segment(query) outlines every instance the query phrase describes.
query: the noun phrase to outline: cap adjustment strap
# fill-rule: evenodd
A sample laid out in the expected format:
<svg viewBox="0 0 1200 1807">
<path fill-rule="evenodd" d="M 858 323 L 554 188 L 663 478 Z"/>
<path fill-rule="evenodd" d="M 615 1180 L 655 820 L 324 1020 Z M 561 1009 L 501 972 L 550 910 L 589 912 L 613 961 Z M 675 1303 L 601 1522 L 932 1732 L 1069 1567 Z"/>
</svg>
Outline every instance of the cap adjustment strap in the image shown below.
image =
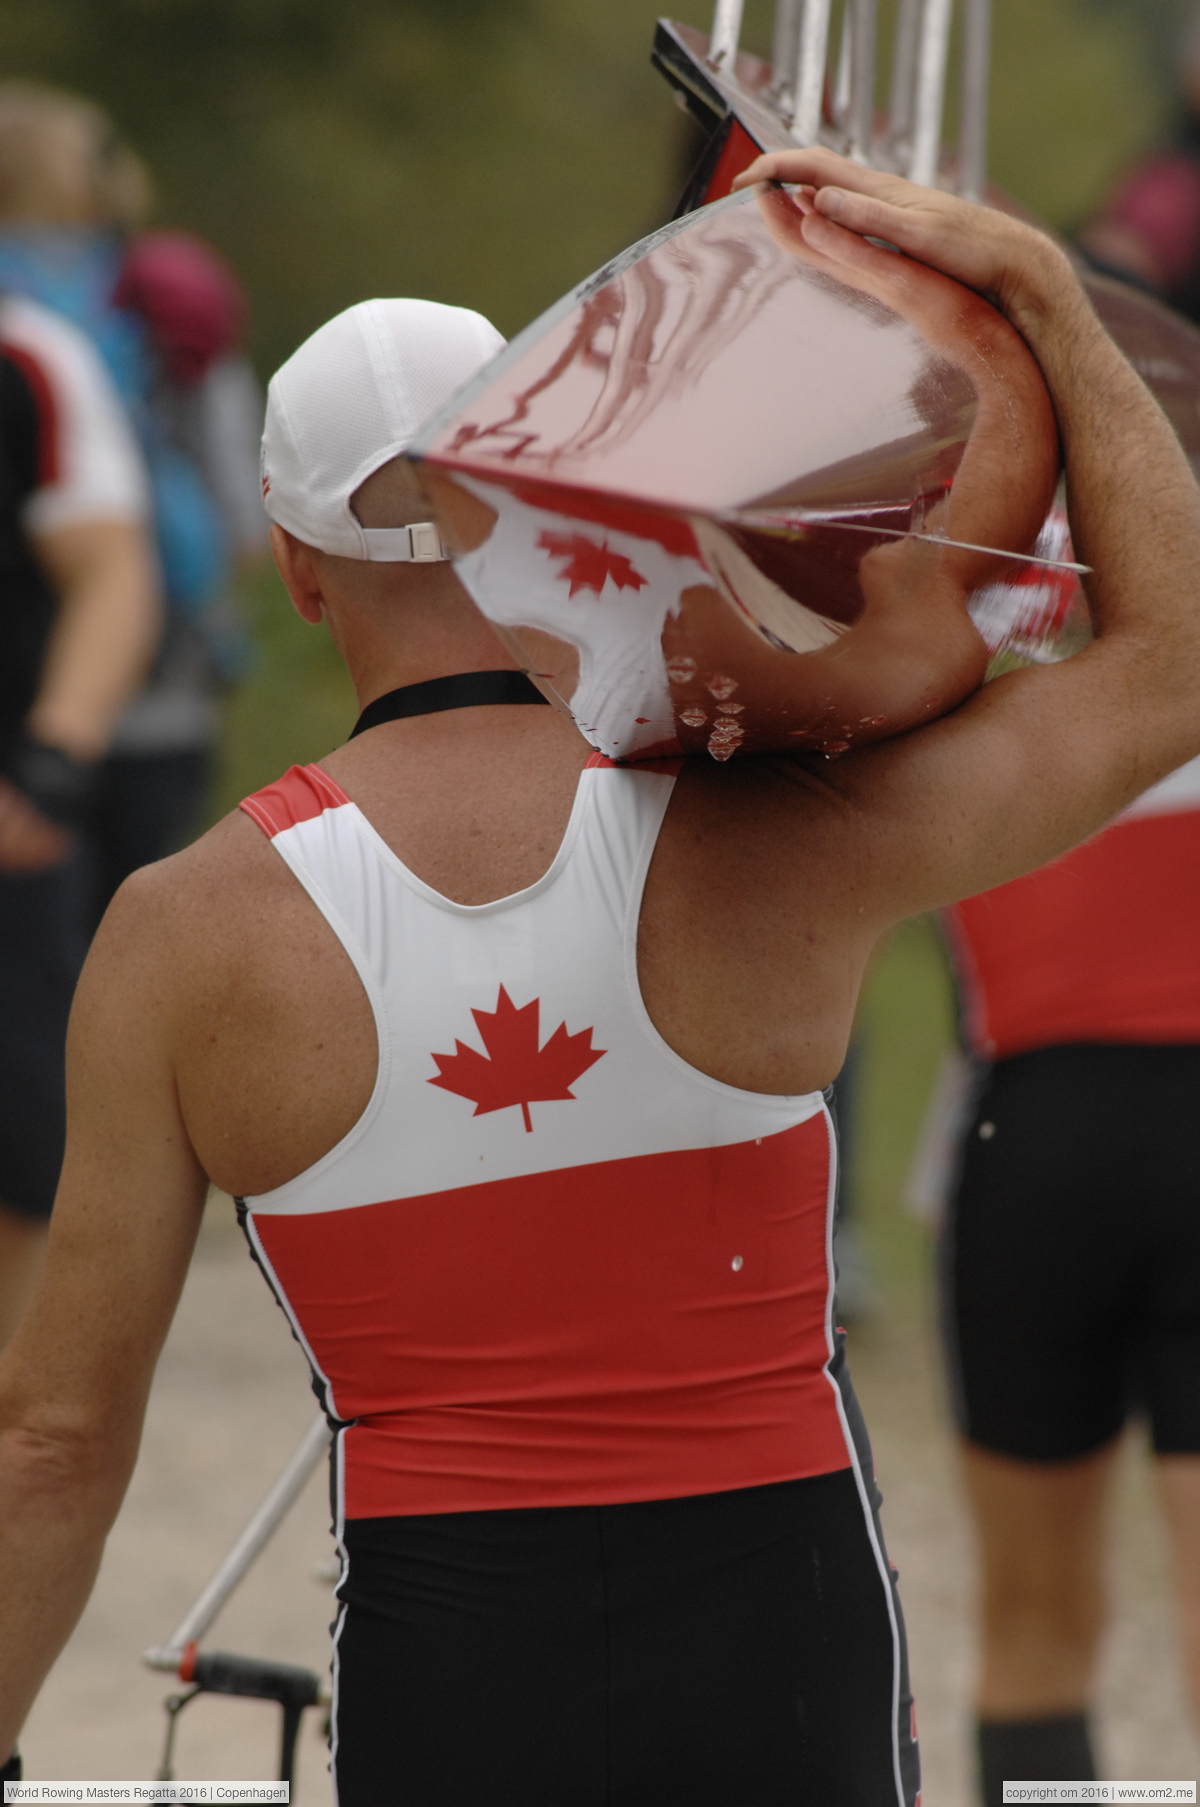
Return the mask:
<svg viewBox="0 0 1200 1807">
<path fill-rule="evenodd" d="M 436 523 L 425 521 L 396 528 L 362 529 L 368 560 L 375 562 L 436 562 L 444 560 L 449 556 L 442 544 Z"/>
</svg>

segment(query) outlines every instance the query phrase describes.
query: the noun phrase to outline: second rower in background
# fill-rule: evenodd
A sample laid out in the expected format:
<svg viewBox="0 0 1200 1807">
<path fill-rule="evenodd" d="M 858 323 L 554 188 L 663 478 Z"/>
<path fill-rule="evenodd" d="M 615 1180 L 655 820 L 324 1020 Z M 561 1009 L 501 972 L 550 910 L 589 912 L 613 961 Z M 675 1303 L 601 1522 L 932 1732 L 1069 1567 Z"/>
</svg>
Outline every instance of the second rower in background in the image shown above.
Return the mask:
<svg viewBox="0 0 1200 1807">
<path fill-rule="evenodd" d="M 999 1807 L 1005 1777 L 1081 1780 L 1095 1776 L 1087 1713 L 1105 1617 L 1104 1520 L 1122 1430 L 1131 1412 L 1145 1416 L 1155 1454 L 1158 1488 L 1173 1548 L 1186 1666 L 1200 1719 L 1200 1031 L 1200 761 L 1194 761 L 1149 791 L 1108 828 L 1054 864 L 954 907 L 944 915 L 962 996 L 964 1035 L 980 1066 L 977 1101 L 964 1127 L 943 1249 L 945 1323 L 967 1484 L 983 1555 L 983 1658 L 978 1700 L 984 1807 Z"/>
</svg>

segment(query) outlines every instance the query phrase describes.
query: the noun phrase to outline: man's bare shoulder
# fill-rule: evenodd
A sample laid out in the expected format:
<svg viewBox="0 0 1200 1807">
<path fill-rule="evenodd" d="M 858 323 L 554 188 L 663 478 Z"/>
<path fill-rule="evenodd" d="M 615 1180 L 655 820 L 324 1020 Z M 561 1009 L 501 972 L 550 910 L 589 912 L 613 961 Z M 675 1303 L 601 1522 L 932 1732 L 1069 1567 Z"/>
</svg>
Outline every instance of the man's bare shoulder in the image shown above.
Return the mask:
<svg viewBox="0 0 1200 1807">
<path fill-rule="evenodd" d="M 836 765 L 815 754 L 755 755 L 719 766 L 700 759 L 685 761 L 671 811 L 664 826 L 667 838 L 718 838 L 725 846 L 736 847 L 756 885 L 762 878 L 758 863 L 764 854 L 789 849 L 800 859 L 816 856 L 838 865 L 852 854 L 871 807 L 870 788 L 848 770 L 858 762 L 853 755 Z"/>
<path fill-rule="evenodd" d="M 290 911 L 307 906 L 304 894 L 261 830 L 242 811 L 234 810 L 183 851 L 142 868 L 125 880 L 111 903 L 95 940 L 97 958 L 163 962 L 169 970 L 194 974 L 197 965 L 213 961 L 243 965 L 265 934 L 280 935 Z"/>
</svg>

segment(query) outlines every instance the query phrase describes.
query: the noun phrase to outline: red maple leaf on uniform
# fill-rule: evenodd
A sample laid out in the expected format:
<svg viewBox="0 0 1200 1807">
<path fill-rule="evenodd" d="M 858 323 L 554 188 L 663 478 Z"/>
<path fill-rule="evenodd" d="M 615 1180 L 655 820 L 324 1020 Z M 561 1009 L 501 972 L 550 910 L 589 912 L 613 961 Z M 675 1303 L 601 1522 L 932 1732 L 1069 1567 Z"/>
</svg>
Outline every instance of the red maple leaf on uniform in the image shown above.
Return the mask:
<svg viewBox="0 0 1200 1807">
<path fill-rule="evenodd" d="M 598 597 L 610 577 L 618 589 L 632 588 L 639 591 L 649 581 L 639 573 L 627 557 L 610 549 L 606 541 L 598 544 L 581 533 L 563 534 L 546 531 L 541 533 L 537 544 L 554 558 L 567 560 L 559 578 L 570 583 L 569 595 L 573 598 L 580 589 L 591 589 Z"/>
<path fill-rule="evenodd" d="M 517 1009 L 501 984 L 495 1012 L 472 1009 L 472 1015 L 488 1054 L 481 1054 L 456 1039 L 454 1055 L 432 1054 L 440 1072 L 427 1082 L 475 1102 L 475 1116 L 520 1104 L 527 1132 L 533 1130 L 529 1107 L 532 1102 L 574 1099 L 570 1086 L 607 1051 L 591 1047 L 592 1028 L 568 1035 L 564 1021 L 539 1050 L 539 999 Z"/>
</svg>

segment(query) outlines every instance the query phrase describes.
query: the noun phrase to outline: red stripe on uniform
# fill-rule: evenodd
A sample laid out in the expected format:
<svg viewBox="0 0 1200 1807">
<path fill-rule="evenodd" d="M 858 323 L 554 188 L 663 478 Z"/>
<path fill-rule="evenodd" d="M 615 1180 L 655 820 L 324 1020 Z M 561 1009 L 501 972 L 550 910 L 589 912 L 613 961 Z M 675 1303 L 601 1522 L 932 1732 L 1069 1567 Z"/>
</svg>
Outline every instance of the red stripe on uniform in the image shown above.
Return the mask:
<svg viewBox="0 0 1200 1807">
<path fill-rule="evenodd" d="M 824 1114 L 760 1141 L 597 1163 L 333 1212 L 253 1215 L 255 1230 L 343 1418 L 359 1420 L 346 1434 L 346 1513 L 352 1517 L 658 1498 L 729 1489 L 844 1469 L 849 1459 L 826 1362 L 828 1133 Z"/>
<path fill-rule="evenodd" d="M 628 769 L 650 772 L 677 778 L 684 764 L 683 757 L 616 760 L 594 751 L 585 764 L 585 769 Z"/>
<path fill-rule="evenodd" d="M 292 767 L 275 783 L 260 790 L 241 802 L 238 807 L 252 818 L 270 838 L 299 823 L 317 817 L 327 809 L 340 807 L 352 801 L 336 783 L 316 765 Z"/>
</svg>

